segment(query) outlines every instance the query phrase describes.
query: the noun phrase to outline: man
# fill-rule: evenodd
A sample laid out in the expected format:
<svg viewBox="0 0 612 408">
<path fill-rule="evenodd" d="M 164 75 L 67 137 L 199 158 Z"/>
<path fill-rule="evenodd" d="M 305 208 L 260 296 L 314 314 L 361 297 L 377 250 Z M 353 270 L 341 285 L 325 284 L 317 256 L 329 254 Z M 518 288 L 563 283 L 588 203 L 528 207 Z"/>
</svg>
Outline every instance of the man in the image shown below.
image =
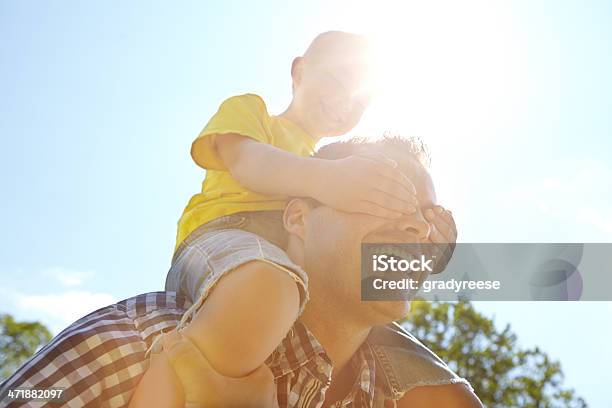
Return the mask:
<svg viewBox="0 0 612 408">
<path fill-rule="evenodd" d="M 471 408 L 482 407 L 466 380 L 459 378 L 441 360 L 393 321 L 403 318 L 409 311 L 410 301 L 366 302 L 360 300 L 360 248 L 362 242 L 454 242 L 456 234 L 451 215 L 437 206 L 433 185 L 425 166 L 427 158 L 421 145 L 410 139 L 387 138 L 375 143 L 362 143 L 356 140 L 324 146 L 316 157 L 335 159 L 358 153 L 381 153 L 396 161 L 404 173 L 414 181 L 421 209 L 414 214 L 391 220 L 368 215 L 341 212 L 307 199 L 296 198 L 289 202 L 284 213 L 284 223 L 289 236 L 286 250 L 292 260 L 304 267 L 309 276 L 310 301 L 292 330 L 266 362 L 271 376 L 266 367 L 258 369 L 252 377 L 243 380 L 215 375 L 203 356 L 180 336 L 165 340 L 164 354 L 176 371 L 177 377 L 168 379 L 176 382 L 185 406 L 215 406 L 210 399 L 215 398 L 219 406 L 244 406 L 247 401 L 253 406 L 261 406 L 277 399 L 279 406 L 317 407 L 354 406 L 374 407 L 399 406 Z M 17 387 L 41 388 L 68 387 L 65 398 L 69 406 L 125 406 L 131 397 L 147 363 L 143 353 L 158 335 L 175 327 L 187 305 L 171 293 L 160 292 L 132 298 L 96 312 L 78 321 L 61 333 L 2 385 L 2 392 Z M 135 394 L 158 393 L 159 389 L 140 383 Z M 273 380 L 276 397 L 270 399 L 270 388 L 264 385 Z M 261 394 L 252 392 L 261 389 Z"/>
</svg>

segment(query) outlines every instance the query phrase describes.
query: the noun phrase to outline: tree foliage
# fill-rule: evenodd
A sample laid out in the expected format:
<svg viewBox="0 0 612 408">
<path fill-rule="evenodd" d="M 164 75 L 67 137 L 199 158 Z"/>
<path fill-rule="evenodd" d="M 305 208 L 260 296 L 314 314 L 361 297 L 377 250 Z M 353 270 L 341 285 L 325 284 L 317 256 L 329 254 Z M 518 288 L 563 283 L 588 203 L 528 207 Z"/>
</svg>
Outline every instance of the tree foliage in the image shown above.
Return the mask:
<svg viewBox="0 0 612 408">
<path fill-rule="evenodd" d="M 47 328 L 42 324 L 38 322 L 18 322 L 10 314 L 0 314 L 0 380 L 9 376 L 27 359 L 36 352 L 39 347 L 47 343 L 51 338 L 51 334 Z"/>
<path fill-rule="evenodd" d="M 419 301 L 413 303 L 413 311 L 401 324 L 430 348 L 456 372 L 469 380 L 485 406 L 490 408 L 505 407 L 537 408 L 570 407 L 587 407 L 586 401 L 576 396 L 574 391 L 563 387 L 563 373 L 559 362 L 551 360 L 548 355 L 538 347 L 527 349 L 520 348 L 517 343 L 517 338 L 508 325 L 502 330 L 497 329 L 492 320 L 476 311 L 470 302 L 446 303 Z"/>
</svg>

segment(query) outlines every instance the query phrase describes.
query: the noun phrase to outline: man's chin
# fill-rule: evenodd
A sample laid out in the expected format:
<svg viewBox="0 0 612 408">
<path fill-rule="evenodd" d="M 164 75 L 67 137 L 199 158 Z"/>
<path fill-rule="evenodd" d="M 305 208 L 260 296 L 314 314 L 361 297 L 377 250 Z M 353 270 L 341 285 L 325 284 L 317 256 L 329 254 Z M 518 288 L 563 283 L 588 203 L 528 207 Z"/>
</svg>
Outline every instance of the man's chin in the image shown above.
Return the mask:
<svg viewBox="0 0 612 408">
<path fill-rule="evenodd" d="M 378 320 L 378 321 L 371 323 L 378 324 L 384 324 L 403 319 L 409 314 L 411 301 L 370 301 L 365 303 L 367 303 L 369 308 L 372 312 L 372 318 Z"/>
</svg>

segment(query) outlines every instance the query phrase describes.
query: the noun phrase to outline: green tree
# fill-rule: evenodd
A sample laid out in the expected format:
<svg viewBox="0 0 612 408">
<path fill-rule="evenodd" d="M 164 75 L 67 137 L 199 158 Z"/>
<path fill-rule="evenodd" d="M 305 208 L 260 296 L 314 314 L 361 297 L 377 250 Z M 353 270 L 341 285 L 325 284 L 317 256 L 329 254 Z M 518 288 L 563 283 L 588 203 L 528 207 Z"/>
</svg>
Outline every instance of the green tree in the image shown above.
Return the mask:
<svg viewBox="0 0 612 408">
<path fill-rule="evenodd" d="M 39 347 L 47 343 L 51 338 L 51 333 L 44 325 L 38 322 L 17 322 L 10 314 L 0 314 L 0 380 L 9 376 L 28 358 L 36 352 Z"/>
<path fill-rule="evenodd" d="M 540 408 L 567 407 L 587 407 L 586 401 L 576 396 L 574 390 L 564 388 L 562 384 L 564 376 L 559 362 L 551 360 L 548 355 L 537 347 L 530 349 L 520 348 L 517 344 L 517 338 L 508 325 L 501 331 L 496 328 L 492 320 L 476 311 L 469 302 L 445 303 L 419 301 L 413 303 L 413 311 L 401 324 L 430 348 L 461 376 L 469 380 L 485 406 L 491 408 L 503 407 Z"/>
</svg>

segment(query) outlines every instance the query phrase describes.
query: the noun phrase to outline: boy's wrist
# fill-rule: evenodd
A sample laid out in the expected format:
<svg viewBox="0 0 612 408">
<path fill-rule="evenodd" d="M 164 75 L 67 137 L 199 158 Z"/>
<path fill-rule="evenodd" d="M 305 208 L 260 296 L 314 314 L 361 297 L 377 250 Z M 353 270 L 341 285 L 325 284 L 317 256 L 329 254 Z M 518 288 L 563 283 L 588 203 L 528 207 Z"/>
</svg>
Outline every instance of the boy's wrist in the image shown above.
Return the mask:
<svg viewBox="0 0 612 408">
<path fill-rule="evenodd" d="M 303 159 L 303 162 L 300 170 L 302 174 L 297 179 L 299 181 L 301 193 L 297 195 L 317 199 L 320 191 L 321 185 L 326 173 L 326 168 L 330 161 L 322 159 L 308 157 Z"/>
</svg>

